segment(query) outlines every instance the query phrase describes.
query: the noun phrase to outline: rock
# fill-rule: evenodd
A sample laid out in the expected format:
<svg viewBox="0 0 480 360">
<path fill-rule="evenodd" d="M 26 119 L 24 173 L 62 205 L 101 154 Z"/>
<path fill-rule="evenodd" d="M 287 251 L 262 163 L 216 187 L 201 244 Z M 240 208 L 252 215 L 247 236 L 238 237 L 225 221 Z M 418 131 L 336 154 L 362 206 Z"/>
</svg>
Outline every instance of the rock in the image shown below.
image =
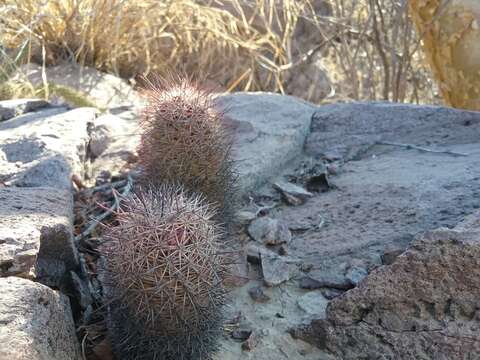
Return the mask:
<svg viewBox="0 0 480 360">
<path fill-rule="evenodd" d="M 36 111 L 43 108 L 49 107 L 50 103 L 47 101 L 39 99 L 13 99 L 7 100 L 0 101 L 0 121 L 8 120 L 16 116 L 25 114 L 29 112 Z"/>
<path fill-rule="evenodd" d="M 232 264 L 230 265 L 230 269 L 229 276 L 224 280 L 225 285 L 232 287 L 239 287 L 244 285 L 249 282 L 249 265 L 246 258 L 239 253 L 232 256 Z"/>
<path fill-rule="evenodd" d="M 248 228 L 248 232 L 251 237 L 256 241 L 268 245 L 276 245 L 285 243 L 289 243 L 291 240 L 291 234 L 288 226 L 284 223 L 277 219 L 273 219 L 268 217 L 261 217 L 251 222 Z"/>
<path fill-rule="evenodd" d="M 278 181 L 273 184 L 274 188 L 278 190 L 284 197 L 287 202 L 292 205 L 300 205 L 304 203 L 307 199 L 313 196 L 313 194 L 309 192 L 300 186 L 295 184 L 283 181 Z"/>
<path fill-rule="evenodd" d="M 125 167 L 137 161 L 137 150 L 140 140 L 140 132 L 138 122 L 138 114 L 132 111 L 128 111 L 117 115 L 109 114 L 102 115 L 96 119 L 91 134 L 90 149 L 91 155 L 94 157 L 89 175 L 92 179 L 103 171 L 109 171 L 113 176 L 123 171 Z"/>
<path fill-rule="evenodd" d="M 334 274 L 328 273 L 324 274 L 316 272 L 311 272 L 309 276 L 302 277 L 299 284 L 301 288 L 311 290 L 322 288 L 329 288 L 341 290 L 346 290 L 350 289 L 354 287 L 351 282 L 345 276 L 341 275 Z"/>
<path fill-rule="evenodd" d="M 71 313 L 69 301 L 67 297 L 41 284 L 16 277 L 0 278 L 0 345 L 0 358 L 11 360 L 63 360 L 68 359 L 81 360 L 80 350 Z"/>
<path fill-rule="evenodd" d="M 366 269 L 358 266 L 351 266 L 347 271 L 345 275 L 346 279 L 354 286 L 357 286 L 360 281 L 368 275 L 368 273 Z"/>
<path fill-rule="evenodd" d="M 444 145 L 451 144 L 459 144 L 458 139 L 462 138 L 462 143 L 474 143 L 478 138 L 478 126 L 480 122 L 480 113 L 435 106 L 421 106 L 409 104 L 400 104 L 384 102 L 359 102 L 353 103 L 324 105 L 318 108 L 312 118 L 311 134 L 306 138 L 305 151 L 312 156 L 322 156 L 332 152 L 340 153 L 343 158 L 350 159 L 355 158 L 366 146 L 370 146 L 379 141 L 393 141 L 417 144 L 417 141 L 423 143 L 427 140 L 432 143 L 439 142 Z M 472 124 L 467 127 L 463 124 Z M 452 132 L 456 136 L 451 136 Z"/>
<path fill-rule="evenodd" d="M 405 249 L 403 248 L 391 245 L 387 247 L 382 255 L 381 257 L 383 265 L 390 265 L 395 261 L 397 257 L 405 251 Z"/>
<path fill-rule="evenodd" d="M 90 67 L 80 66 L 68 63 L 46 68 L 46 75 L 49 83 L 70 88 L 78 91 L 100 108 L 113 108 L 121 106 L 139 106 L 142 102 L 141 98 L 135 90 L 127 83 L 122 79 L 111 74 L 104 73 Z M 43 83 L 42 78 L 42 66 L 31 63 L 21 67 L 20 72 L 22 76 L 27 78 L 33 85 L 40 85 Z"/>
<path fill-rule="evenodd" d="M 289 280 L 291 275 L 291 270 L 289 264 L 276 255 L 274 256 L 265 256 L 261 255 L 261 260 L 264 283 L 268 286 L 276 286 L 280 284 Z"/>
<path fill-rule="evenodd" d="M 424 359 L 462 359 L 467 354 L 478 354 L 480 350 L 480 321 L 478 314 L 480 291 L 480 211 L 452 230 L 445 228 L 429 231 L 417 237 L 405 253 L 389 266 L 383 266 L 375 270 L 354 289 L 331 302 L 327 311 L 327 319 L 312 322 L 311 336 L 316 338 L 315 343 L 320 347 L 343 359 L 374 358 L 407 359 L 418 359 L 420 353 Z"/>
<path fill-rule="evenodd" d="M 231 335 L 233 339 L 243 341 L 247 340 L 251 335 L 252 334 L 252 330 L 250 329 L 244 328 L 240 328 L 232 331 Z"/>
<path fill-rule="evenodd" d="M 320 117 L 313 120 L 311 137 L 316 133 L 322 139 L 308 150 L 321 152 L 336 147 L 348 158 L 353 155 L 356 161 L 345 161 L 338 175 L 334 177 L 335 188 L 314 197 L 300 207 L 285 207 L 275 210 L 275 217 L 293 223 L 319 214 L 325 220 L 317 231 L 295 232 L 295 241 L 288 246 L 289 256 L 302 258 L 303 262 L 315 264 L 316 268 L 337 270 L 338 264 L 360 257 L 372 264 L 381 264 L 381 256 L 388 246 L 406 249 L 417 233 L 443 226 L 451 227 L 480 206 L 480 114 L 476 113 L 436 107 L 392 104 L 365 103 L 321 106 L 317 112 Z M 425 152 L 396 146 L 373 145 L 378 138 L 399 143 L 410 143 L 436 150 L 448 150 L 470 154 L 467 156 L 454 156 L 450 154 Z M 384 125 L 384 118 L 391 123 Z M 363 145 L 356 147 L 356 140 Z M 408 115 L 405 123 L 401 120 Z M 301 183 L 307 183 L 303 177 Z"/>
<path fill-rule="evenodd" d="M 0 178 L 8 185 L 27 187 L 51 186 L 55 188 L 72 189 L 71 178 L 72 174 L 84 175 L 86 156 L 86 150 L 89 140 L 87 129 L 88 123 L 94 121 L 97 110 L 92 108 L 82 108 L 66 112 L 64 108 L 54 108 L 24 115 L 0 123 L 0 150 L 5 154 L 7 162 L 0 162 Z"/>
<path fill-rule="evenodd" d="M 93 302 L 92 296 L 89 289 L 87 284 L 86 284 L 85 280 L 81 279 L 74 271 L 70 271 L 70 279 L 71 279 L 74 292 L 75 299 L 77 299 L 82 310 L 86 310 Z"/>
<path fill-rule="evenodd" d="M 237 169 L 239 176 L 239 189 L 241 193 L 249 191 L 263 184 L 276 175 L 297 156 L 301 154 L 306 136 L 309 132 L 311 117 L 316 108 L 311 104 L 295 98 L 276 94 L 260 93 L 236 93 L 218 97 L 218 102 L 221 107 L 228 109 L 227 114 L 230 119 L 230 123 L 235 135 L 235 143 L 232 150 L 234 158 L 237 162 Z"/>
<path fill-rule="evenodd" d="M 248 338 L 242 343 L 242 350 L 249 351 L 253 350 L 257 345 L 258 343 L 258 338 L 254 332 L 252 332 Z"/>
<path fill-rule="evenodd" d="M 9 276 L 13 275 L 37 279 L 44 282 L 57 284 L 67 270 L 74 269 L 78 264 L 77 252 L 73 242 L 72 226 L 73 216 L 73 201 L 71 193 L 63 189 L 40 188 L 0 188 L 0 276 Z"/>
<path fill-rule="evenodd" d="M 246 255 L 248 262 L 252 263 L 253 264 L 260 264 L 261 262 L 261 257 L 264 256 L 276 256 L 278 255 L 274 252 L 255 242 L 252 241 L 247 244 L 246 249 Z"/>
<path fill-rule="evenodd" d="M 255 302 L 264 303 L 268 302 L 270 299 L 270 297 L 266 295 L 260 286 L 254 286 L 249 289 L 248 292 L 250 296 Z"/>
<path fill-rule="evenodd" d="M 324 319 L 326 316 L 326 308 L 328 304 L 328 301 L 323 295 L 320 291 L 311 291 L 300 297 L 297 301 L 297 305 L 304 311 L 309 315 L 313 315 L 317 319 Z"/>
<path fill-rule="evenodd" d="M 331 300 L 341 295 L 346 291 L 344 290 L 342 290 L 330 288 L 321 288 L 320 290 L 323 295 L 326 299 Z"/>
<path fill-rule="evenodd" d="M 242 211 L 237 211 L 235 214 L 235 221 L 240 224 L 244 225 L 249 223 L 255 219 L 256 219 L 256 215 L 254 211 L 240 210 Z"/>
</svg>

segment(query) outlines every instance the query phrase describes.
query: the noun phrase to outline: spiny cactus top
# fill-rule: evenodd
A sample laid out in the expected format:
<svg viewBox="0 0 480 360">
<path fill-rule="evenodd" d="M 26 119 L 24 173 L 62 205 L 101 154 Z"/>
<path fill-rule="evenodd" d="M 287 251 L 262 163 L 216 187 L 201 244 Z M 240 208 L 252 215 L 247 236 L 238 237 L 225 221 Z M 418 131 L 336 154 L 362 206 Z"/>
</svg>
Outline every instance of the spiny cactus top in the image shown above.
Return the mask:
<svg viewBox="0 0 480 360">
<path fill-rule="evenodd" d="M 108 228 L 105 237 L 107 241 L 104 248 L 106 293 L 109 304 L 109 326 L 113 345 L 120 359 L 207 359 L 216 346 L 216 339 L 221 331 L 222 307 L 225 300 L 225 289 L 223 283 L 228 271 L 228 263 L 221 240 L 222 228 L 212 220 L 214 213 L 200 196 L 187 195 L 180 186 L 160 186 L 139 191 L 124 202 L 123 210 L 117 217 L 118 225 Z"/>
<path fill-rule="evenodd" d="M 162 81 L 150 82 L 146 94 L 149 102 L 145 109 L 140 122 L 142 129 L 141 143 L 138 150 L 140 163 L 142 170 L 141 182 L 145 184 L 181 183 L 187 190 L 203 194 L 211 205 L 217 207 L 219 216 L 222 222 L 228 222 L 229 210 L 232 200 L 234 179 L 233 172 L 233 165 L 230 155 L 232 136 L 226 129 L 223 112 L 217 108 L 212 94 L 186 79 L 182 79 L 174 81 Z"/>
</svg>

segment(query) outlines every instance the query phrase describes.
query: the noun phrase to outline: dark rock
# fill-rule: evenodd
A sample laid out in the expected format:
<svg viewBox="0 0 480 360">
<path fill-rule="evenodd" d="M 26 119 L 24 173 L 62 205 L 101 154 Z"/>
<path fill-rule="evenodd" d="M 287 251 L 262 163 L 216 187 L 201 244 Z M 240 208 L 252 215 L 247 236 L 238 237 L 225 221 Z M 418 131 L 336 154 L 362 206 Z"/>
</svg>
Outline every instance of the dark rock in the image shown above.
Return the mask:
<svg viewBox="0 0 480 360">
<path fill-rule="evenodd" d="M 253 350 L 257 345 L 258 343 L 258 338 L 254 332 L 252 332 L 248 338 L 242 343 L 242 350 L 249 351 Z"/>
<path fill-rule="evenodd" d="M 245 341 L 246 340 L 251 336 L 252 332 L 252 330 L 247 328 L 240 328 L 232 331 L 231 335 L 233 339 L 241 341 Z"/>
<path fill-rule="evenodd" d="M 315 277 L 309 276 L 302 277 L 299 284 L 301 288 L 311 290 L 322 288 L 329 288 L 341 290 L 346 290 L 350 289 L 354 287 L 350 281 L 344 276 L 327 274 L 325 275 L 320 275 L 316 274 Z"/>
<path fill-rule="evenodd" d="M 261 262 L 261 257 L 264 256 L 276 256 L 276 253 L 255 242 L 252 241 L 247 244 L 246 251 L 247 261 L 253 264 L 260 264 Z"/>
<path fill-rule="evenodd" d="M 251 287 L 248 291 L 249 294 L 252 299 L 257 302 L 261 303 L 265 303 L 269 301 L 270 299 L 270 297 L 266 295 L 260 286 L 254 286 L 256 287 Z"/>
</svg>

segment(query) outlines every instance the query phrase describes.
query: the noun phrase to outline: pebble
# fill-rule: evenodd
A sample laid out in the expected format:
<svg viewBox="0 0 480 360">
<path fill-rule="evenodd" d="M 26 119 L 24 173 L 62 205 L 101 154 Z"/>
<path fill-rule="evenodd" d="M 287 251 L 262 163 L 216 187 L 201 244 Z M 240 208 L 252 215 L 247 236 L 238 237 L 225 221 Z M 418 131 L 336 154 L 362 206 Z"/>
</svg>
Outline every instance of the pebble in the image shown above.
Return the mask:
<svg viewBox="0 0 480 360">
<path fill-rule="evenodd" d="M 292 238 L 290 230 L 286 224 L 277 219 L 273 219 L 268 217 L 261 217 L 251 222 L 248 228 L 248 232 L 251 237 L 256 241 L 262 243 L 266 245 L 276 245 L 290 242 Z"/>
</svg>

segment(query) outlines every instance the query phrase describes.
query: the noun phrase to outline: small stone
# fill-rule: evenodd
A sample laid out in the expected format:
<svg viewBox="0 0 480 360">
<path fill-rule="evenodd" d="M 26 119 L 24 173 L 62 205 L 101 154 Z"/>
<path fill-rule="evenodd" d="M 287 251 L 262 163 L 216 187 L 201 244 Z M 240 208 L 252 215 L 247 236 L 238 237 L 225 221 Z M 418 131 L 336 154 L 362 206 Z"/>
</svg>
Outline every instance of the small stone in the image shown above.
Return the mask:
<svg viewBox="0 0 480 360">
<path fill-rule="evenodd" d="M 274 252 L 255 242 L 252 241 L 247 244 L 246 251 L 247 261 L 253 264 L 260 264 L 261 262 L 261 257 L 264 256 L 277 256 Z"/>
<path fill-rule="evenodd" d="M 310 315 L 315 315 L 315 318 L 322 319 L 326 317 L 326 308 L 328 304 L 328 301 L 323 295 L 320 291 L 312 291 L 300 297 L 297 301 L 297 305 L 305 312 Z"/>
<path fill-rule="evenodd" d="M 329 181 L 327 172 L 325 170 L 325 172 L 315 176 L 313 176 L 308 180 L 307 185 L 307 189 L 312 192 L 324 192 L 328 191 L 331 187 L 331 185 Z"/>
<path fill-rule="evenodd" d="M 279 257 L 276 255 L 274 256 L 261 256 L 261 260 L 263 273 L 264 281 L 267 286 L 275 286 L 287 281 L 290 279 L 290 266 Z"/>
<path fill-rule="evenodd" d="M 251 298 L 255 301 L 261 303 L 265 303 L 269 301 L 270 299 L 270 297 L 265 294 L 261 287 L 257 286 L 256 286 L 249 289 L 248 292 Z"/>
<path fill-rule="evenodd" d="M 368 275 L 368 274 L 367 270 L 361 267 L 355 266 L 351 267 L 350 267 L 345 275 L 346 278 L 352 285 L 357 286 L 360 281 Z"/>
<path fill-rule="evenodd" d="M 273 184 L 273 187 L 282 194 L 285 200 L 291 205 L 302 205 L 305 201 L 313 196 L 313 194 L 306 190 L 302 187 L 292 183 L 283 181 L 278 181 Z"/>
<path fill-rule="evenodd" d="M 242 350 L 249 351 L 253 350 L 257 345 L 258 343 L 258 339 L 256 335 L 255 337 L 255 333 L 252 332 L 248 338 L 242 343 Z"/>
<path fill-rule="evenodd" d="M 262 217 L 255 220 L 249 225 L 248 230 L 249 235 L 255 240 L 261 243 L 268 245 L 276 245 L 284 243 L 289 243 L 292 237 L 287 225 L 279 220 L 266 217 Z"/>
<path fill-rule="evenodd" d="M 252 333 L 252 330 L 247 328 L 240 328 L 232 331 L 231 335 L 233 339 L 241 341 L 244 341 L 248 339 Z"/>
</svg>

